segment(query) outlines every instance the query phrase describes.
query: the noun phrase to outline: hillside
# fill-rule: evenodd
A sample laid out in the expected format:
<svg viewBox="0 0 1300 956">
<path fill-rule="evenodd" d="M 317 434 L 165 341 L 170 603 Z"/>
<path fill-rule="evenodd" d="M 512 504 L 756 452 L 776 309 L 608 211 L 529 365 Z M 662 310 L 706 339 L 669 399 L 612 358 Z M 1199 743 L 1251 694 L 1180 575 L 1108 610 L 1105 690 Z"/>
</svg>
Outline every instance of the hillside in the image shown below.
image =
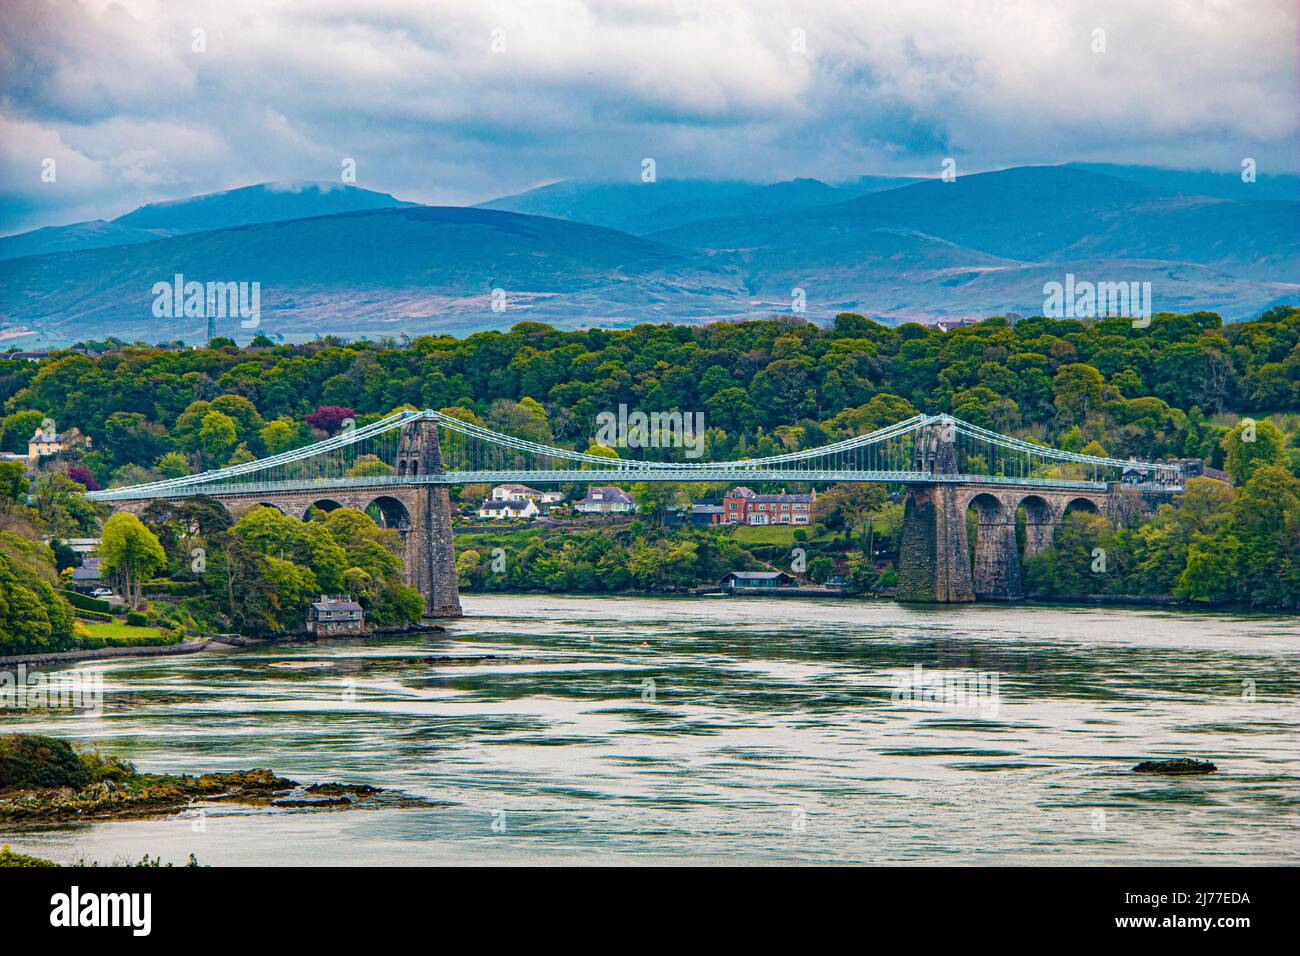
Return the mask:
<svg viewBox="0 0 1300 956">
<path fill-rule="evenodd" d="M 526 318 L 566 327 L 757 317 L 794 310 L 802 296 L 806 317 L 824 322 L 848 310 L 894 322 L 1042 311 L 1045 283 L 1065 281 L 1148 282 L 1154 311 L 1212 309 L 1234 322 L 1300 295 L 1300 202 L 1187 195 L 1158 175 L 1121 177 L 1069 166 L 1019 168 L 895 186 L 878 179 L 875 191 L 844 197 L 846 189 L 806 178 L 764 186 L 736 183 L 560 184 L 501 200 L 550 212 L 548 217 L 486 208 L 412 206 L 367 190 L 307 187 L 292 192 L 264 186 L 142 208 L 115 222 L 65 227 L 72 233 L 9 238 L 8 243 L 29 253 L 0 262 L 0 338 L 29 347 L 111 335 L 155 341 L 202 338 L 205 320 L 154 318 L 152 287 L 178 273 L 193 281 L 259 281 L 263 332 L 295 341 L 331 333 L 348 336 L 499 329 Z M 581 216 L 625 223 L 635 232 L 654 222 L 679 224 L 643 235 L 578 220 Z M 342 203 L 388 206 L 320 215 L 292 215 Z M 252 338 L 253 329 L 217 322 L 223 333 Z M 493 289 L 504 289 L 506 312 L 493 310 Z M 99 248 L 67 248 L 93 241 Z"/>
<path fill-rule="evenodd" d="M 690 253 L 607 229 L 556 220 L 478 209 L 414 206 L 253 225 L 168 238 L 136 245 L 0 261 L 0 316 L 6 324 L 22 323 L 48 340 L 114 335 L 157 341 L 173 339 L 202 340 L 204 319 L 158 319 L 152 313 L 152 286 L 179 273 L 192 281 L 257 281 L 261 289 L 261 332 L 306 340 L 320 334 L 379 335 L 413 331 L 466 331 L 508 325 L 535 312 L 564 319 L 571 325 L 593 322 L 630 323 L 648 315 L 664 318 L 706 316 L 723 301 L 739 312 L 738 280 L 721 267 L 701 268 Z M 506 311 L 492 311 L 492 289 L 506 290 Z M 248 337 L 255 333 L 219 319 L 220 332 Z"/>
<path fill-rule="evenodd" d="M 164 237 L 265 222 L 280 221 L 368 209 L 410 205 L 387 194 L 335 183 L 267 183 L 166 202 L 148 204 L 110 221 L 96 220 L 55 227 L 49 227 L 0 238 L 0 259 L 145 242 Z"/>
</svg>

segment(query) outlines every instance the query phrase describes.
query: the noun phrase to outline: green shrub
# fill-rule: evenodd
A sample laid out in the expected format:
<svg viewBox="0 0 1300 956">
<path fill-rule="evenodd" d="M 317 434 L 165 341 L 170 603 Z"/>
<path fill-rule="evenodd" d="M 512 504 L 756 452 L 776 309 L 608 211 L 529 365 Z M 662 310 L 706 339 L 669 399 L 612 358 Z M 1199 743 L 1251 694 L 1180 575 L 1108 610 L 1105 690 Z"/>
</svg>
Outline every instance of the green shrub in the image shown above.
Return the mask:
<svg viewBox="0 0 1300 956">
<path fill-rule="evenodd" d="M 89 751 L 79 755 L 90 776 L 90 783 L 109 781 L 119 782 L 134 777 L 137 772 L 133 764 L 116 757 L 104 757 L 96 751 Z"/>
<path fill-rule="evenodd" d="M 12 850 L 8 844 L 4 844 L 0 849 L 0 868 L 13 867 L 57 867 L 58 864 L 45 859 L 18 853 Z"/>
<path fill-rule="evenodd" d="M 202 582 L 194 581 L 181 581 L 166 579 L 155 579 L 144 584 L 144 594 L 149 597 L 164 596 L 189 597 L 197 596 L 203 593 Z"/>
<path fill-rule="evenodd" d="M 30 788 L 83 787 L 91 781 L 91 771 L 67 742 L 49 736 L 16 734 L 0 736 L 0 791 L 15 788 Z"/>
<path fill-rule="evenodd" d="M 62 593 L 75 608 L 104 613 L 111 611 L 112 607 L 111 603 L 107 601 L 90 597 L 75 591 L 65 590 Z"/>
<path fill-rule="evenodd" d="M 114 621 L 114 617 L 111 613 L 80 609 L 74 609 L 74 615 L 78 618 L 87 620 Z"/>
<path fill-rule="evenodd" d="M 144 627 L 149 625 L 149 618 L 146 613 L 133 611 L 127 613 L 125 621 L 128 626 L 139 627 Z"/>
</svg>

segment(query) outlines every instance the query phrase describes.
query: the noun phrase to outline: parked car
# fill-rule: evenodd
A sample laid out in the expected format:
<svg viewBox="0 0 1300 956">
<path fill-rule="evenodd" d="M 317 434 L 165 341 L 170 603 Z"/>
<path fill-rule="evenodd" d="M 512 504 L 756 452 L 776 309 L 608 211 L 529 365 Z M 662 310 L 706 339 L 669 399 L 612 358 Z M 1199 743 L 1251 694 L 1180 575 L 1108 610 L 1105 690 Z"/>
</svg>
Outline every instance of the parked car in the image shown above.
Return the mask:
<svg viewBox="0 0 1300 956">
<path fill-rule="evenodd" d="M 91 592 L 91 596 L 98 599 L 105 599 L 113 597 L 114 593 L 111 589 L 104 587 L 96 587 Z"/>
</svg>

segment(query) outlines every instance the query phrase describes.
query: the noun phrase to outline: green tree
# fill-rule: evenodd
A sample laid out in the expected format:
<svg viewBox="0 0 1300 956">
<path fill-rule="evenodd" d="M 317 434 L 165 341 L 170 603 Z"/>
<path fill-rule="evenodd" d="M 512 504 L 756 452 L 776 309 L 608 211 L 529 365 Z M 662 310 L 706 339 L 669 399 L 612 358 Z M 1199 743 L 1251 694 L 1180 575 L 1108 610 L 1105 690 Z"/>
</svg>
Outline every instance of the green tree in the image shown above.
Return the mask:
<svg viewBox="0 0 1300 956">
<path fill-rule="evenodd" d="M 394 473 L 394 468 L 374 454 L 364 454 L 359 456 L 345 472 L 345 477 L 361 477 L 390 475 Z"/>
<path fill-rule="evenodd" d="M 688 503 L 684 485 L 676 482 L 639 482 L 632 485 L 630 492 L 641 514 L 648 519 L 654 521 L 661 527 L 666 525 L 668 513 L 674 508 L 683 507 Z"/>
<path fill-rule="evenodd" d="M 500 399 L 493 403 L 488 416 L 488 426 L 511 436 L 545 444 L 554 442 L 545 410 L 540 403 L 529 397 L 525 397 L 517 402 L 506 399 Z"/>
<path fill-rule="evenodd" d="M 104 523 L 98 553 L 103 564 L 114 571 L 120 582 L 122 595 L 130 607 L 138 610 L 143 602 L 143 583 L 152 573 L 166 564 L 166 555 L 158 539 L 135 515 L 128 512 L 120 512 L 113 515 Z"/>
<path fill-rule="evenodd" d="M 1104 380 L 1100 372 L 1091 365 L 1076 363 L 1060 366 L 1053 380 L 1054 401 L 1059 421 L 1068 424 L 1082 424 L 1086 422 L 1089 413 L 1101 404 Z"/>
<path fill-rule="evenodd" d="M 304 626 L 306 607 L 320 591 L 317 579 L 311 568 L 290 561 L 268 556 L 264 559 L 266 577 L 272 588 L 272 612 L 279 630 L 296 630 Z"/>
<path fill-rule="evenodd" d="M 1185 567 L 1179 576 L 1173 592 L 1176 596 L 1199 602 L 1217 602 L 1233 600 L 1237 597 L 1242 549 L 1241 541 L 1232 535 L 1215 538 L 1197 534 L 1188 549 Z"/>
<path fill-rule="evenodd" d="M 1220 445 L 1224 452 L 1224 465 L 1236 484 L 1243 485 L 1249 481 L 1259 467 L 1281 463 L 1286 460 L 1285 437 L 1271 420 L 1267 419 L 1257 422 L 1251 419 L 1244 419 L 1221 439 Z"/>
<path fill-rule="evenodd" d="M 92 502 L 85 497 L 85 486 L 70 480 L 64 472 L 51 472 L 38 477 L 32 489 L 32 501 L 41 522 L 49 533 L 60 538 L 78 537 L 90 534 L 98 524 L 98 514 Z"/>
<path fill-rule="evenodd" d="M 156 469 L 163 478 L 178 478 L 188 476 L 191 472 L 191 468 L 187 459 L 183 453 L 173 451 L 162 455 L 156 463 Z"/>
<path fill-rule="evenodd" d="M 40 411 L 30 410 L 18 410 L 0 420 L 0 451 L 27 455 L 29 441 L 42 423 L 45 417 Z"/>
<path fill-rule="evenodd" d="M 25 468 L 23 462 L 0 462 L 0 506 L 25 503 L 29 487 L 29 483 L 25 475 Z"/>
<path fill-rule="evenodd" d="M 259 434 L 267 455 L 277 455 L 309 442 L 309 436 L 302 435 L 300 426 L 290 418 L 283 416 L 267 423 L 261 428 Z"/>
<path fill-rule="evenodd" d="M 217 463 L 224 462 L 226 455 L 235 444 L 237 437 L 237 430 L 235 422 L 231 417 L 217 410 L 210 410 L 204 414 L 199 431 L 200 446 L 210 461 Z"/>
<path fill-rule="evenodd" d="M 813 519 L 830 529 L 842 531 L 846 537 L 851 537 L 856 532 L 863 532 L 863 547 L 866 547 L 865 534 L 869 517 L 884 505 L 887 499 L 886 490 L 881 486 L 872 484 L 840 483 L 834 485 L 818 496 L 813 506 Z"/>
<path fill-rule="evenodd" d="M 1300 480 L 1281 465 L 1263 465 L 1257 469 L 1233 501 L 1229 532 L 1241 541 L 1237 599 L 1254 606 L 1300 608 Z M 1224 568 L 1221 572 L 1228 577 L 1232 569 Z"/>
<path fill-rule="evenodd" d="M 752 428 L 760 419 L 760 415 L 747 390 L 733 386 L 719 391 L 706 400 L 705 407 L 708 422 L 729 432 L 743 431 Z"/>
<path fill-rule="evenodd" d="M 0 654 L 30 653 L 65 649 L 74 645 L 74 620 L 71 607 L 53 585 L 59 580 L 53 564 L 53 553 L 44 546 L 31 527 L 20 523 L 13 528 L 0 531 Z"/>
<path fill-rule="evenodd" d="M 481 586 L 482 571 L 481 566 L 481 555 L 479 551 L 472 548 L 457 551 L 456 560 L 456 568 L 459 588 L 468 590 L 475 589 Z"/>
</svg>

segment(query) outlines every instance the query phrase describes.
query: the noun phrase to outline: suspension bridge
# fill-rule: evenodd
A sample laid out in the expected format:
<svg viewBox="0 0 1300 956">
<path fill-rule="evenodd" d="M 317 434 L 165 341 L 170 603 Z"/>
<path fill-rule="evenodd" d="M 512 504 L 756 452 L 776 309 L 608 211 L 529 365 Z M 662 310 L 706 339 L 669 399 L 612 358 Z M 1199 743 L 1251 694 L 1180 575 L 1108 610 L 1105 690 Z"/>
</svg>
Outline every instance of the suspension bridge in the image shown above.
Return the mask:
<svg viewBox="0 0 1300 956">
<path fill-rule="evenodd" d="M 298 517 L 343 506 L 367 511 L 403 535 L 407 581 L 421 590 L 430 615 L 459 615 L 449 487 L 468 484 L 690 482 L 749 484 L 769 482 L 877 482 L 908 487 L 899 568 L 899 600 L 948 602 L 1020 598 L 1020 555 L 1015 532 L 1015 513 L 1025 511 L 1025 556 L 1049 546 L 1053 531 L 1068 511 L 1082 509 L 1113 516 L 1125 507 L 1149 510 L 1183 489 L 1183 470 L 1177 463 L 1125 460 L 1065 451 L 1006 436 L 945 415 L 919 415 L 872 432 L 816 448 L 756 458 L 702 462 L 615 458 L 560 448 L 511 436 L 431 410 L 405 411 L 275 456 L 187 476 L 93 492 L 88 496 L 122 510 L 142 511 L 151 501 L 204 496 L 218 500 L 235 516 L 261 504 Z M 965 517 L 968 507 L 979 515 L 973 566 Z"/>
</svg>

